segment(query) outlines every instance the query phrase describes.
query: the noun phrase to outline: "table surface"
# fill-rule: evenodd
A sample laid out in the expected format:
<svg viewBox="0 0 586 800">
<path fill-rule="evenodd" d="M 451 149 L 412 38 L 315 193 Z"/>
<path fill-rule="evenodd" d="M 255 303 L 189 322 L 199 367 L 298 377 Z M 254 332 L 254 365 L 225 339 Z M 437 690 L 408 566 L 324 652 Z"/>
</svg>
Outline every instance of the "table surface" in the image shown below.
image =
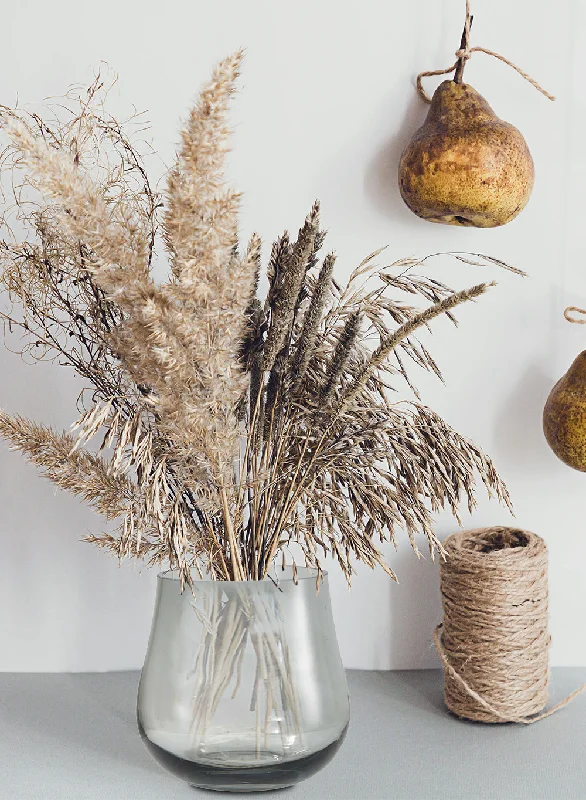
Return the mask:
<svg viewBox="0 0 586 800">
<path fill-rule="evenodd" d="M 352 709 L 350 728 L 342 750 L 322 772 L 293 788 L 272 795 L 290 800 L 549 800 L 584 800 L 586 796 L 586 767 L 585 748 L 586 694 L 579 696 L 570 706 L 534 725 L 486 725 L 458 720 L 443 708 L 441 672 L 427 671 L 375 672 L 352 671 L 348 673 Z M 149 756 L 136 730 L 135 711 L 138 672 L 79 674 L 0 674 L 0 800 L 214 800 L 215 794 L 191 788 L 164 772 Z M 552 670 L 551 698 L 554 703 L 586 680 L 586 669 L 566 668 Z"/>
</svg>

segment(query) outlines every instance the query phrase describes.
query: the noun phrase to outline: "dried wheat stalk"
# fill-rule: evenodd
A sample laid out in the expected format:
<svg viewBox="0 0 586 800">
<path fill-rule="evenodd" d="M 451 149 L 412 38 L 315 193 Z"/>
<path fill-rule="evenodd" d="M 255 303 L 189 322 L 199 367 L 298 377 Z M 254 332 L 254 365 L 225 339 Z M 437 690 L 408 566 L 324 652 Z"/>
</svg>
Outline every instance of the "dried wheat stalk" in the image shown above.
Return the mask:
<svg viewBox="0 0 586 800">
<path fill-rule="evenodd" d="M 240 69 L 241 52 L 220 63 L 187 119 L 163 199 L 152 190 L 142 159 L 127 130 L 105 113 L 100 79 L 72 104 L 66 121 L 0 108 L 2 130 L 9 141 L 2 159 L 3 175 L 10 175 L 14 202 L 6 205 L 4 239 L 0 243 L 1 280 L 8 305 L 2 314 L 7 328 L 21 330 L 23 356 L 56 360 L 73 368 L 91 387 L 82 396 L 76 437 L 0 412 L 0 433 L 60 486 L 80 496 L 108 519 L 120 519 L 120 529 L 88 539 L 120 556 L 137 555 L 155 563 L 168 562 L 189 583 L 195 570 L 221 580 L 263 579 L 277 559 L 300 558 L 319 571 L 322 557 L 332 554 L 350 582 L 356 560 L 391 571 L 379 547 L 405 529 L 416 552 L 415 535 L 425 534 L 432 554 L 441 547 L 433 532 L 433 513 L 447 506 L 456 517 L 462 500 L 473 508 L 476 473 L 491 494 L 508 504 L 508 495 L 489 458 L 419 402 L 395 402 L 396 380 L 407 380 L 406 359 L 441 376 L 438 366 L 416 335 L 434 319 L 485 293 L 489 283 L 456 292 L 436 280 L 415 274 L 423 262 L 407 259 L 383 268 L 375 266 L 380 250 L 366 258 L 342 288 L 333 277 L 335 255 L 318 256 L 324 241 L 316 202 L 294 240 L 286 233 L 273 245 L 267 271 L 269 287 L 264 302 L 257 295 L 261 263 L 260 240 L 254 235 L 243 253 L 238 246 L 238 194 L 224 182 L 224 161 L 228 138 L 226 115 Z M 156 284 L 150 270 L 159 233 L 171 265 L 169 282 Z M 509 268 L 491 257 L 452 254 L 465 262 Z M 28 232 L 24 242 L 12 237 L 8 223 L 11 212 Z"/>
</svg>

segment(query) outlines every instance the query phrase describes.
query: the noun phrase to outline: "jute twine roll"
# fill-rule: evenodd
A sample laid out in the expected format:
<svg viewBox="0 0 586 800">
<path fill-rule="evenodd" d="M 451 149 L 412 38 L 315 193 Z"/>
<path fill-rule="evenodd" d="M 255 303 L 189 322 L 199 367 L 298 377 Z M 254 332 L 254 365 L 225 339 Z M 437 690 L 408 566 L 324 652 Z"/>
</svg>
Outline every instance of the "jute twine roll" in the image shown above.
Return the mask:
<svg viewBox="0 0 586 800">
<path fill-rule="evenodd" d="M 450 536 L 444 543 L 446 557 L 440 569 L 444 622 L 435 631 L 435 642 L 444 667 L 446 706 L 457 716 L 472 720 L 493 723 L 510 722 L 531 723 L 550 715 L 569 702 L 586 687 L 582 687 L 549 711 L 543 712 L 548 700 L 549 666 L 547 551 L 545 542 L 536 534 L 513 528 L 495 527 L 462 532 Z"/>
</svg>

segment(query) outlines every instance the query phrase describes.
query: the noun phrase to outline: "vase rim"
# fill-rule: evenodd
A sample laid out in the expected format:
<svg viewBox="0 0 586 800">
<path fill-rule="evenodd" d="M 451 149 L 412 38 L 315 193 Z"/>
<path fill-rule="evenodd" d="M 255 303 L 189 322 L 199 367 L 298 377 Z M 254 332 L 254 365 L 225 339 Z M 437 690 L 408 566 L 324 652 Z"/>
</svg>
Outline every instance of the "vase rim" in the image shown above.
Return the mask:
<svg viewBox="0 0 586 800">
<path fill-rule="evenodd" d="M 268 582 L 276 582 L 277 584 L 281 582 L 294 583 L 293 570 L 291 567 L 286 567 L 284 571 L 279 567 L 269 576 L 260 580 L 229 581 L 214 579 L 207 577 L 202 578 L 196 570 L 192 570 L 192 576 L 194 583 L 203 584 L 216 584 L 221 585 L 226 584 L 233 585 L 237 584 L 244 585 L 256 584 Z M 314 568 L 304 567 L 297 567 L 297 571 L 296 582 L 311 580 L 315 581 L 318 576 L 318 570 Z M 180 581 L 179 572 L 175 570 L 165 570 L 157 574 L 157 580 Z M 328 578 L 328 570 L 321 570 L 322 579 Z"/>
</svg>

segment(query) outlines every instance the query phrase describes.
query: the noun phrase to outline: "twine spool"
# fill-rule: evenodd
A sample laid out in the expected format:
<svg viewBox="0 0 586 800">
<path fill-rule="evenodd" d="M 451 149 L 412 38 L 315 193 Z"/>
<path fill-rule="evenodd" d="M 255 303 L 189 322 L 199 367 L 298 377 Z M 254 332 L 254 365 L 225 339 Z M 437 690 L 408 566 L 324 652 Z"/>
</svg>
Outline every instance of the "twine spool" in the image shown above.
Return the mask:
<svg viewBox="0 0 586 800">
<path fill-rule="evenodd" d="M 436 644 L 444 666 L 446 706 L 455 714 L 466 719 L 485 722 L 530 722 L 543 717 L 540 713 L 547 703 L 549 678 L 548 655 L 549 644 L 548 619 L 547 549 L 544 541 L 535 534 L 514 528 L 494 527 L 453 534 L 445 541 L 446 558 L 440 569 L 444 623 L 436 633 Z"/>
</svg>

